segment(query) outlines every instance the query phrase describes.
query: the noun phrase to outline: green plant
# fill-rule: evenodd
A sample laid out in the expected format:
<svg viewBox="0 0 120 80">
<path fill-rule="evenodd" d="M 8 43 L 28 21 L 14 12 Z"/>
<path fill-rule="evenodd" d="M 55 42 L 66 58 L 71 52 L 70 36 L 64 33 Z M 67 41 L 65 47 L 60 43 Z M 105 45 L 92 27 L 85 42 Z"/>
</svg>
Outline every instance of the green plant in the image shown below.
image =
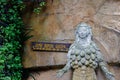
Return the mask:
<svg viewBox="0 0 120 80">
<path fill-rule="evenodd" d="M 47 6 L 46 5 L 46 2 L 44 1 L 40 1 L 42 2 L 38 2 L 38 6 L 35 8 L 34 8 L 33 12 L 37 14 L 40 14 L 41 10 L 42 12 L 43 7 Z"/>
<path fill-rule="evenodd" d="M 31 30 L 32 29 L 27 29 L 23 27 L 25 26 L 21 17 L 21 10 L 23 10 L 24 9 L 26 5 L 24 4 L 23 0 L 1 0 L 0 3 L 0 22 L 3 22 L 8 25 L 5 26 L 1 26 L 0 24 L 0 40 L 1 38 L 3 39 L 3 43 L 1 47 L 0 45 L 0 80 L 21 80 L 22 72 L 22 62 L 21 55 L 24 41 L 25 41 L 33 36 L 28 36 L 28 35 Z M 37 14 L 39 14 L 42 9 L 46 4 L 46 2 L 44 1 L 40 2 L 36 2 L 39 4 L 36 8 L 35 7 L 33 11 Z"/>
<path fill-rule="evenodd" d="M 0 21 L 4 22 L 9 25 L 5 26 L 2 26 L 0 27 L 1 31 L 1 36 L 4 40 L 3 44 L 0 48 L 0 80 L 21 80 L 22 72 L 22 63 L 21 63 L 22 61 L 21 56 L 23 44 L 25 36 L 23 36 L 23 35 L 25 31 L 24 30 L 24 25 L 20 14 L 21 6 L 21 5 L 23 6 L 24 4 L 22 0 L 1 0 L 0 3 Z"/>
</svg>

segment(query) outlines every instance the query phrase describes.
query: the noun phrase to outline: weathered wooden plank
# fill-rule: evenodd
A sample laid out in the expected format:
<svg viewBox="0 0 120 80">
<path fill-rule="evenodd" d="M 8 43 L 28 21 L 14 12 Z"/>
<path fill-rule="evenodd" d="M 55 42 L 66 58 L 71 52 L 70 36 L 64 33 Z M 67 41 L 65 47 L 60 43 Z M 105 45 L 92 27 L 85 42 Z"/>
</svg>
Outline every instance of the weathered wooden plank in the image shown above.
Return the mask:
<svg viewBox="0 0 120 80">
<path fill-rule="evenodd" d="M 71 44 L 72 43 L 62 43 L 48 42 L 31 42 L 31 46 L 33 51 L 41 51 L 54 52 L 67 52 Z"/>
</svg>

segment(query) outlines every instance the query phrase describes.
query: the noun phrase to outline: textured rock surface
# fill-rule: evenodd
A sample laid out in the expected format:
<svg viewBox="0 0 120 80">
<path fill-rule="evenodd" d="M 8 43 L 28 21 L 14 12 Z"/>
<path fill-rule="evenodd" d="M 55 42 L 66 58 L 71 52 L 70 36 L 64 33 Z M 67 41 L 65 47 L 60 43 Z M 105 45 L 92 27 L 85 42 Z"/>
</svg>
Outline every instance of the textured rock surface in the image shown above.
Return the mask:
<svg viewBox="0 0 120 80">
<path fill-rule="evenodd" d="M 70 71 L 63 76 L 62 78 L 57 78 L 56 75 L 57 70 L 49 70 L 47 71 L 43 71 L 35 73 L 32 73 L 32 76 L 34 76 L 35 80 L 71 80 L 71 75 L 72 75 L 71 71 Z M 30 76 L 27 80 L 33 80 L 33 77 Z"/>
<path fill-rule="evenodd" d="M 103 5 L 99 8 L 99 12 L 98 10 L 95 16 L 94 14 L 94 19 L 95 25 L 94 30 L 93 28 L 95 38 L 99 41 L 101 45 L 105 48 L 106 52 L 104 52 L 104 54 L 106 61 L 108 61 L 110 63 L 120 63 L 120 55 L 119 57 L 120 53 L 120 1 L 118 0 L 106 0 Z"/>
<path fill-rule="evenodd" d="M 72 71 L 69 71 L 62 76 L 64 77 L 58 78 L 56 76 L 56 72 L 59 70 L 49 70 L 45 71 L 40 71 L 31 73 L 32 75 L 32 76 L 29 76 L 27 80 L 33 80 L 33 79 L 32 77 L 33 75 L 35 79 L 38 80 L 72 80 Z M 117 66 L 108 66 L 110 71 L 114 74 L 115 74 L 115 79 L 118 80 L 119 80 L 119 78 L 120 74 L 118 74 L 120 71 L 119 67 Z M 97 76 L 97 80 L 106 80 L 106 79 L 102 72 L 100 71 L 102 70 L 99 70 L 96 72 Z"/>
<path fill-rule="evenodd" d="M 120 32 L 120 17 L 119 19 L 120 15 L 120 1 L 118 0 L 106 0 L 106 2 L 100 7 L 99 12 L 98 10 L 96 15 L 94 15 L 94 17 L 95 21 L 94 19 L 95 23 L 96 23 L 103 26 L 104 27 L 105 27 L 115 30 L 116 32 Z"/>
<path fill-rule="evenodd" d="M 86 0 L 73 0 L 75 1 L 69 0 L 71 1 L 63 0 L 53 0 L 53 2 L 50 0 L 48 2 L 46 11 L 39 15 L 37 15 L 33 13 L 27 13 L 23 16 L 24 18 L 25 23 L 31 26 L 32 26 L 33 31 L 30 33 L 35 36 L 26 42 L 25 50 L 25 54 L 23 58 L 23 61 L 24 67 L 44 66 L 49 65 L 47 66 L 51 65 L 64 64 L 66 60 L 66 56 L 65 58 L 66 53 L 62 53 L 36 52 L 32 51 L 30 46 L 32 41 L 38 41 L 65 42 L 65 43 L 69 42 L 73 42 L 74 38 L 74 34 L 75 26 L 82 21 L 89 23 L 92 27 L 93 25 L 93 34 L 96 41 L 100 48 L 103 53 L 106 60 L 107 61 L 111 63 L 112 62 L 120 62 L 120 52 L 119 54 L 120 48 L 120 35 L 119 37 L 120 31 L 120 24 L 119 20 L 120 12 L 120 1 L 118 0 L 90 0 L 92 1 Z M 59 56 L 59 55 L 63 57 L 58 57 L 56 61 L 54 62 L 53 63 L 55 57 Z M 42 55 L 43 57 L 43 58 L 41 57 Z M 63 59 L 58 59 L 61 58 Z M 57 62 L 59 63 L 54 63 Z M 43 59 L 44 57 L 44 61 Z"/>
<path fill-rule="evenodd" d="M 74 40 L 74 34 L 75 26 L 82 21 L 89 23 L 92 26 L 94 39 L 98 45 L 102 52 L 106 61 L 114 65 L 109 67 L 112 72 L 115 73 L 116 80 L 119 80 L 120 76 L 120 75 L 116 73 L 119 73 L 120 67 L 116 66 L 116 64 L 120 64 L 120 0 L 68 0 L 48 0 L 48 2 L 47 7 L 45 11 L 39 15 L 37 15 L 33 13 L 32 14 L 28 8 L 27 12 L 28 11 L 27 13 L 23 15 L 25 23 L 30 26 L 33 30 L 30 34 L 34 35 L 34 37 L 28 40 L 24 48 L 25 52 L 23 58 L 23 63 L 25 68 L 37 67 L 42 66 L 47 66 L 62 65 L 66 63 L 66 57 L 67 53 L 55 52 L 36 52 L 31 50 L 31 42 L 34 41 L 40 41 L 59 42 L 72 43 Z M 51 76 L 52 73 L 55 73 L 54 70 L 49 70 L 51 71 L 46 71 L 40 74 L 44 77 L 36 76 L 37 80 L 57 80 L 58 79 L 52 77 L 49 79 L 47 77 Z M 99 70 L 98 75 L 98 80 L 106 80 L 103 78 Z M 71 80 L 69 72 L 67 78 L 64 77 L 60 80 Z M 28 7 L 32 6 L 30 5 L 30 3 Z M 30 77 L 28 80 L 30 79 L 31 80 Z"/>
<path fill-rule="evenodd" d="M 110 71 L 115 75 L 115 80 L 119 80 L 119 79 L 120 73 L 119 75 L 120 70 L 119 67 L 115 66 L 108 66 Z M 107 80 L 104 75 L 101 71 L 100 68 L 97 72 L 97 80 Z"/>
</svg>

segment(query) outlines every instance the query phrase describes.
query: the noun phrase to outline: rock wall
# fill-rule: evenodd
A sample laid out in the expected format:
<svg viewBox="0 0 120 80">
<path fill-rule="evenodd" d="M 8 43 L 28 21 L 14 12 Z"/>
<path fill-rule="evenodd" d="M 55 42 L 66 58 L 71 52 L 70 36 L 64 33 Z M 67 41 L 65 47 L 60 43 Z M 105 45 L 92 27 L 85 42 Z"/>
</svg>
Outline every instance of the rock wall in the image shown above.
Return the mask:
<svg viewBox="0 0 120 80">
<path fill-rule="evenodd" d="M 108 67 L 115 75 L 116 80 L 119 80 L 120 76 L 119 72 L 120 72 L 120 23 L 120 0 L 48 0 L 47 3 L 46 9 L 45 11 L 38 15 L 31 12 L 32 7 L 31 3 L 28 3 L 27 9 L 23 16 L 24 22 L 34 30 L 29 34 L 34 36 L 25 43 L 23 59 L 23 62 L 24 68 L 33 68 L 38 67 L 40 71 L 39 70 L 37 75 L 35 71 L 31 74 L 37 79 L 35 80 L 58 80 L 55 76 L 56 72 L 59 68 L 59 66 L 64 65 L 66 62 L 66 57 L 67 53 L 59 52 L 48 52 L 32 51 L 31 48 L 31 42 L 34 41 L 40 41 L 57 42 L 72 43 L 74 40 L 74 32 L 77 24 L 81 22 L 85 22 L 91 25 L 92 27 L 94 40 L 98 45 L 102 52 L 104 56 L 105 61 L 109 63 Z M 72 74 L 71 70 L 69 72 L 64 75 L 60 80 L 71 80 Z M 99 71 L 97 72 L 98 80 L 106 80 L 99 69 Z M 45 67 L 58 66 L 58 68 L 56 69 L 51 68 L 48 70 L 42 70 L 41 67 Z M 31 75 L 27 80 L 32 80 L 32 79 Z"/>
</svg>

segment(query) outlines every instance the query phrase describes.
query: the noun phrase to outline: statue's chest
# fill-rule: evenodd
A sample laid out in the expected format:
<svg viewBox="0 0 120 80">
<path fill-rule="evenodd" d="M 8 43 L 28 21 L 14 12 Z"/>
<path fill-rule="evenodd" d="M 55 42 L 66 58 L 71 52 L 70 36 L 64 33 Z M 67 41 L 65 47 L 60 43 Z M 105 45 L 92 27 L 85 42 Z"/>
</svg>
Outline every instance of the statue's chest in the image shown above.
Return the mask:
<svg viewBox="0 0 120 80">
<path fill-rule="evenodd" d="M 91 46 L 90 46 L 86 48 L 75 48 L 72 52 L 70 56 L 71 64 L 71 65 L 73 68 L 76 67 L 86 66 L 87 68 L 88 66 L 91 67 L 96 68 L 97 66 L 97 59 L 98 61 L 95 48 Z"/>
</svg>

